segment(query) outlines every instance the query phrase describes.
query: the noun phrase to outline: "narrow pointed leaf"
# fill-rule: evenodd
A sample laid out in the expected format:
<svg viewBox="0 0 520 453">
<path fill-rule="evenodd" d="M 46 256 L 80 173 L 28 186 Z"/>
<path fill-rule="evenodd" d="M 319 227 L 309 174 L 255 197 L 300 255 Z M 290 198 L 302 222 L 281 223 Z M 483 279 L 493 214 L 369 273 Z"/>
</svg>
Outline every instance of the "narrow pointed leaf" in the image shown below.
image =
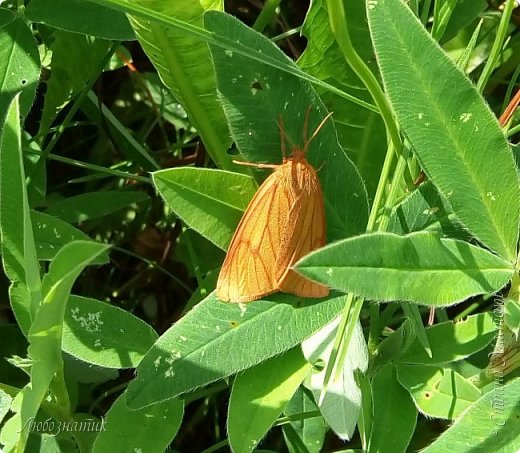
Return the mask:
<svg viewBox="0 0 520 453">
<path fill-rule="evenodd" d="M 509 261 L 513 261 L 516 255 L 520 209 L 520 186 L 511 151 L 495 117 L 473 85 L 438 46 L 402 0 L 375 0 L 367 2 L 369 22 L 375 50 L 386 90 L 400 125 L 412 144 L 423 169 L 452 207 L 453 211 L 474 236 Z"/>
<path fill-rule="evenodd" d="M 305 275 L 322 282 L 333 288 L 353 293 L 371 299 L 383 301 L 402 300 L 425 304 L 448 305 L 456 303 L 478 294 L 494 293 L 506 284 L 512 275 L 512 269 L 509 263 L 485 250 L 461 241 L 441 238 L 433 233 L 421 232 L 403 236 L 386 233 L 367 234 L 337 242 L 308 255 L 297 264 L 298 271 Z"/>
<path fill-rule="evenodd" d="M 336 293 L 326 300 L 301 299 L 301 305 L 296 309 L 291 303 L 295 297 L 277 294 L 251 304 L 226 304 L 221 302 L 212 294 L 196 306 L 159 338 L 137 368 L 137 377 L 127 389 L 127 404 L 134 409 L 167 399 L 243 370 L 285 351 L 298 344 L 336 316 L 343 306 L 344 298 Z"/>
</svg>

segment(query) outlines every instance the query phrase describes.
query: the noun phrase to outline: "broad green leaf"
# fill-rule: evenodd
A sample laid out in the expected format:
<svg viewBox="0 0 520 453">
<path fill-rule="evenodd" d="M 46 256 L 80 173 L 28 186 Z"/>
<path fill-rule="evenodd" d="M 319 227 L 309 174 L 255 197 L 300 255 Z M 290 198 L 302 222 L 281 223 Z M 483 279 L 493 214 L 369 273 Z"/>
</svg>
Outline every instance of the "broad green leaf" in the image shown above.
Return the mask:
<svg viewBox="0 0 520 453">
<path fill-rule="evenodd" d="M 427 416 L 452 420 L 481 396 L 481 392 L 474 385 L 452 369 L 420 365 L 398 365 L 397 370 L 398 380 L 410 393 L 419 411 Z"/>
<path fill-rule="evenodd" d="M 58 218 L 69 223 L 78 223 L 106 216 L 135 204 L 150 200 L 149 196 L 144 192 L 138 191 L 96 191 L 98 192 L 84 193 L 68 198 L 63 199 L 56 202 L 46 209 L 45 213 Z"/>
<path fill-rule="evenodd" d="M 489 392 L 472 405 L 434 442 L 428 447 L 422 450 L 423 453 L 443 453 L 447 451 L 459 453 L 486 453 L 490 452 L 511 453 L 517 453 L 520 449 L 520 407 L 520 379 L 516 378 L 506 384 L 499 383 L 497 387 Z"/>
<path fill-rule="evenodd" d="M 506 299 L 504 307 L 504 320 L 506 324 L 509 328 L 514 334 L 517 340 L 520 334 L 520 302 L 510 299 Z"/>
<path fill-rule="evenodd" d="M 135 40 L 135 35 L 125 15 L 112 9 L 102 6 L 79 0 L 32 0 L 25 10 L 25 15 L 29 20 L 72 32 L 116 41 L 121 40 Z"/>
<path fill-rule="evenodd" d="M 290 453 L 297 453 L 305 449 L 310 453 L 319 453 L 322 449 L 326 432 L 328 428 L 322 416 L 318 416 L 291 421 L 289 425 L 282 426 L 286 442 Z M 319 414 L 318 408 L 311 393 L 301 386 L 288 403 L 284 411 L 285 416 L 298 416 L 305 413 L 315 412 Z"/>
<path fill-rule="evenodd" d="M 424 230 L 435 231 L 447 236 L 459 239 L 468 239 L 469 235 L 463 228 L 449 205 L 439 193 L 430 181 L 421 185 L 401 203 L 394 208 L 390 216 L 387 231 L 401 235 Z"/>
<path fill-rule="evenodd" d="M 324 105 L 310 85 L 298 78 L 264 64 L 257 63 L 237 53 L 210 44 L 216 73 L 218 89 L 234 140 L 241 153 L 247 161 L 277 164 L 282 161 L 280 134 L 277 124 L 279 116 L 283 119 L 284 125 L 290 144 L 302 147 L 305 111 L 311 107 L 308 131 L 310 136 L 327 113 Z M 323 191 L 327 221 L 327 236 L 330 241 L 365 231 L 368 214 L 366 190 L 358 172 L 339 144 L 333 122 L 328 121 L 311 144 L 306 157 L 315 168 L 321 168 L 318 174 Z M 247 46 L 259 49 L 264 55 L 297 68 L 273 43 L 229 15 L 216 12 L 209 12 L 204 15 L 206 28 L 215 33 L 221 33 L 224 29 L 230 38 Z"/>
<path fill-rule="evenodd" d="M 340 143 L 356 166 L 364 180 L 370 199 L 374 196 L 387 146 L 386 133 L 381 117 L 376 113 L 353 103 L 346 102 L 338 95 L 317 87 L 317 90 L 328 110 L 333 111 L 333 119 L 337 130 Z M 337 44 L 330 27 L 326 0 L 312 0 L 303 25 L 302 33 L 308 40 L 305 50 L 297 62 L 298 66 L 307 73 L 327 82 L 360 99 L 372 103 L 372 98 L 362 83 L 347 63 Z M 377 72 L 371 41 L 366 21 L 365 0 L 350 0 L 345 3 L 346 19 L 352 44 L 358 54 L 373 72 Z"/>
<path fill-rule="evenodd" d="M 373 412 L 372 428 L 367 451 L 383 453 L 405 453 L 416 426 L 417 418 L 417 411 L 409 394 L 397 381 L 396 372 L 393 366 L 387 365 L 376 373 L 372 380 L 372 390 Z"/>
<path fill-rule="evenodd" d="M 0 29 L 0 128 L 4 125 L 5 115 L 12 100 L 17 93 L 21 91 L 20 102 L 20 110 L 23 117 L 27 114 L 33 102 L 35 95 L 40 73 L 40 61 L 38 49 L 31 30 L 22 18 L 18 18 Z"/>
<path fill-rule="evenodd" d="M 511 151 L 494 115 L 471 83 L 435 43 L 406 5 L 401 0 L 379 0 L 368 3 L 368 17 L 375 49 L 385 87 L 399 123 L 413 146 L 422 168 L 450 204 L 455 214 L 474 236 L 509 261 L 515 260 L 520 213 L 520 186 Z"/>
<path fill-rule="evenodd" d="M 138 408 L 172 397 L 246 369 L 293 347 L 338 315 L 344 303 L 344 297 L 336 294 L 325 300 L 299 299 L 300 304 L 297 309 L 290 303 L 295 301 L 294 297 L 282 294 L 277 294 L 251 304 L 225 304 L 220 301 L 212 294 L 196 306 L 161 336 L 138 366 L 136 379 L 131 382 L 127 390 L 127 404 L 132 408 Z"/>
<path fill-rule="evenodd" d="M 39 134 L 47 134 L 49 128 L 58 114 L 69 101 L 81 93 L 85 88 L 86 84 L 102 70 L 100 64 L 109 51 L 111 43 L 105 40 L 81 34 L 68 32 L 63 30 L 56 30 L 53 34 L 53 40 L 49 47 L 52 52 L 51 69 L 50 75 L 46 81 L 47 89 L 44 95 L 45 99 L 39 129 Z M 55 13 L 60 10 L 58 5 L 49 4 L 45 6 L 47 11 Z M 73 15 L 69 13 L 67 16 L 78 18 L 76 10 Z M 29 8 L 34 3 L 30 2 Z M 86 19 L 82 19 L 83 24 Z"/>
<path fill-rule="evenodd" d="M 257 189 L 254 179 L 245 175 L 218 170 L 186 167 L 164 170 L 153 173 L 153 181 L 158 191 L 175 214 L 191 227 L 222 249 L 226 250 L 245 208 Z"/>
<path fill-rule="evenodd" d="M 422 347 L 417 341 L 409 347 L 399 359 L 399 363 L 420 364 L 437 364 L 453 362 L 469 356 L 487 347 L 496 335 L 496 326 L 495 321 L 491 313 L 486 312 L 480 314 L 469 316 L 464 320 L 457 322 L 450 321 L 438 324 L 427 328 L 426 331 L 432 352 L 432 358 L 428 356 Z"/>
<path fill-rule="evenodd" d="M 264 362 L 237 375 L 234 382 L 229 403 L 227 426 L 230 446 L 234 452 L 252 452 L 282 412 L 288 402 L 312 367 L 304 358 L 300 348 L 293 348 L 283 354 Z"/>
<path fill-rule="evenodd" d="M 119 308 L 93 299 L 76 296 L 71 296 L 66 309 L 64 321 L 62 347 L 65 352 L 80 360 L 106 368 L 135 368 L 146 353 L 157 339 L 157 333 L 147 324 L 130 313 Z"/>
<path fill-rule="evenodd" d="M 108 451 L 147 452 L 161 452 L 166 450 L 178 431 L 183 417 L 184 407 L 183 402 L 177 399 L 172 399 L 138 410 L 130 410 L 125 404 L 123 393 L 113 404 L 104 418 L 104 430 L 100 431 L 93 448 L 93 453 L 104 453 Z"/>
<path fill-rule="evenodd" d="M 0 133 L 0 228 L 2 260 L 5 273 L 16 289 L 19 303 L 18 309 L 13 308 L 16 315 L 26 325 L 21 325 L 26 333 L 42 297 L 40 278 L 29 208 L 21 146 L 21 132 L 19 102 L 19 96 L 16 95 L 8 111 L 6 122 Z"/>
<path fill-rule="evenodd" d="M 34 238 L 36 245 L 36 251 L 39 260 L 52 260 L 58 252 L 60 248 L 75 240 L 89 241 L 91 239 L 81 231 L 67 223 L 46 213 L 35 211 L 31 211 L 31 218 L 34 230 Z M 105 264 L 109 262 L 108 254 L 102 252 L 91 264 Z"/>
<path fill-rule="evenodd" d="M 136 16 L 130 16 L 132 25 L 143 48 L 156 68 L 163 82 L 181 104 L 199 133 L 211 158 L 220 168 L 229 170 L 234 167 L 226 151 L 231 143 L 225 118 L 216 96 L 215 76 L 212 68 L 210 55 L 206 43 L 171 27 L 165 28 Z M 158 2 L 154 0 L 133 0 L 126 3 L 136 3 L 140 6 L 198 26 L 202 26 L 202 16 L 205 11 L 213 9 L 223 9 L 223 0 L 177 0 L 173 2 Z"/>
<path fill-rule="evenodd" d="M 327 423 L 341 439 L 347 440 L 352 438 L 361 410 L 361 391 L 355 379 L 355 372 L 366 372 L 368 365 L 368 354 L 366 342 L 359 322 L 357 322 L 348 349 L 343 367 L 339 376 L 333 376 L 328 385 L 326 394 L 319 407 L 323 417 Z M 330 357 L 340 320 L 339 316 L 332 322 L 325 326 L 302 343 L 302 349 L 307 360 L 312 364 L 320 363 L 320 371 L 314 370 L 305 384 L 313 393 L 315 400 L 319 401 L 323 386 L 327 365 Z"/>
<path fill-rule="evenodd" d="M 107 250 L 107 246 L 92 242 L 76 241 L 63 247 L 52 262 L 48 272 L 42 282 L 42 289 L 44 298 L 37 312 L 29 332 L 29 342 L 28 355 L 32 359 L 31 376 L 31 382 L 21 391 L 21 410 L 15 414 L 16 420 L 15 424 L 19 427 L 20 439 L 20 447 L 25 445 L 29 432 L 30 421 L 35 417 L 52 381 L 54 381 L 54 388 L 61 390 L 59 403 L 65 409 L 69 404 L 63 374 L 63 360 L 61 354 L 61 347 L 63 323 L 65 308 L 72 285 L 83 269 L 99 255 Z"/>
<path fill-rule="evenodd" d="M 513 274 L 509 263 L 485 250 L 465 242 L 452 239 L 444 239 L 434 233 L 420 232 L 402 236 L 386 233 L 365 234 L 337 242 L 308 255 L 297 264 L 298 271 L 333 288 L 359 295 L 370 299 L 384 301 L 403 300 L 423 304 L 450 305 L 464 300 L 475 295 L 495 292 L 504 286 Z"/>
</svg>

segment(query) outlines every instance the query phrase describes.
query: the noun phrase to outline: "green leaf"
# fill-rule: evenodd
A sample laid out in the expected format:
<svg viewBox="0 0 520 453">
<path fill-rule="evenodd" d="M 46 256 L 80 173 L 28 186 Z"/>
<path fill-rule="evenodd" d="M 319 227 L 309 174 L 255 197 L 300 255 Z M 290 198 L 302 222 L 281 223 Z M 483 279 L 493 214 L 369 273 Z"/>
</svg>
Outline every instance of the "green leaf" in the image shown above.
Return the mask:
<svg viewBox="0 0 520 453">
<path fill-rule="evenodd" d="M 368 365 L 368 351 L 359 320 L 355 325 L 355 329 L 346 354 L 346 359 L 340 372 L 329 381 L 327 391 L 319 407 L 325 421 L 341 439 L 347 440 L 352 438 L 361 410 L 361 391 L 355 379 L 355 372 L 366 372 Z M 313 393 L 315 400 L 319 401 L 322 393 L 326 371 L 336 335 L 340 318 L 338 317 L 333 321 L 325 326 L 302 343 L 302 349 L 307 360 L 313 364 L 320 363 L 320 370 L 314 370 L 305 384 Z"/>
<path fill-rule="evenodd" d="M 99 255 L 109 247 L 93 242 L 75 241 L 63 247 L 52 262 L 48 272 L 42 282 L 42 287 L 44 298 L 31 326 L 29 333 L 29 342 L 28 355 L 32 359 L 31 376 L 31 382 L 21 391 L 21 409 L 15 415 L 22 448 L 25 444 L 29 433 L 30 423 L 35 417 L 53 379 L 55 388 L 61 390 L 58 396 L 58 403 L 66 408 L 69 404 L 63 374 L 63 363 L 61 349 L 63 322 L 66 304 L 72 285 L 83 269 Z"/>
<path fill-rule="evenodd" d="M 415 330 L 415 325 L 409 319 L 405 319 L 398 329 L 393 332 L 379 343 L 376 354 L 374 354 L 374 361 L 372 365 L 375 368 L 390 361 L 394 360 L 405 353 L 416 340 L 422 349 L 427 354 L 422 344 L 417 338 Z"/>
<path fill-rule="evenodd" d="M 27 114 L 33 102 L 35 95 L 40 73 L 40 61 L 38 49 L 31 30 L 22 18 L 18 18 L 0 29 L 0 128 L 2 127 L 9 105 L 16 94 L 21 91 L 20 102 L 20 110 L 23 117 Z"/>
<path fill-rule="evenodd" d="M 289 425 L 282 426 L 286 442 L 290 453 L 294 453 L 301 452 L 305 448 L 310 453 L 319 453 L 322 449 L 325 438 L 325 434 L 327 430 L 327 426 L 322 416 L 320 416 L 291 421 Z M 311 393 L 301 386 L 296 392 L 288 403 L 284 411 L 284 415 L 297 417 L 302 414 L 312 412 L 319 412 L 317 406 Z"/>
<path fill-rule="evenodd" d="M 234 382 L 230 398 L 227 425 L 230 445 L 233 451 L 240 452 L 252 452 L 282 412 L 288 402 L 312 367 L 304 358 L 300 348 L 294 348 L 281 355 L 264 362 L 237 375 Z"/>
<path fill-rule="evenodd" d="M 8 111 L 5 126 L 0 132 L 0 226 L 2 259 L 5 272 L 19 296 L 16 300 L 19 304 L 17 308 L 13 305 L 13 310 L 19 318 L 26 332 L 42 298 L 40 276 L 30 215 L 21 147 L 21 139 L 19 99 L 16 95 Z"/>
<path fill-rule="evenodd" d="M 512 275 L 512 269 L 507 262 L 485 250 L 461 241 L 441 238 L 435 233 L 421 232 L 402 236 L 386 233 L 365 234 L 334 243 L 308 255 L 297 264 L 298 271 L 333 288 L 352 293 L 371 299 L 384 301 L 403 300 L 424 304 L 447 305 L 456 303 L 475 295 L 495 292 L 506 284 Z"/>
<path fill-rule="evenodd" d="M 496 119 L 473 85 L 436 44 L 404 3 L 399 0 L 379 0 L 368 3 L 368 17 L 375 49 L 385 87 L 398 121 L 412 144 L 423 169 L 452 207 L 453 211 L 473 235 L 510 262 L 515 259 L 520 215 L 520 189 L 516 170 L 511 152 Z"/>
<path fill-rule="evenodd" d="M 46 209 L 45 213 L 58 218 L 69 223 L 81 223 L 86 221 L 103 217 L 111 214 L 128 207 L 133 204 L 151 200 L 145 192 L 137 191 L 96 191 L 98 192 L 85 193 L 60 200 L 54 203 Z"/>
<path fill-rule="evenodd" d="M 138 376 L 130 385 L 127 391 L 127 404 L 133 408 L 139 408 L 180 394 L 246 369 L 293 347 L 338 315 L 344 303 L 344 297 L 334 293 L 328 300 L 298 299 L 301 303 L 298 309 L 289 304 L 296 298 L 282 294 L 277 294 L 251 304 L 224 304 L 212 294 L 190 311 L 159 338 L 137 368 Z"/>
<path fill-rule="evenodd" d="M 470 237 L 453 212 L 446 200 L 441 196 L 432 183 L 429 181 L 422 184 L 401 203 L 394 208 L 390 216 L 387 231 L 402 235 L 418 231 L 428 230 L 437 232 L 447 236 L 459 239 L 468 239 Z"/>
<path fill-rule="evenodd" d="M 245 208 L 257 189 L 255 181 L 249 176 L 218 170 L 186 167 L 164 170 L 153 173 L 153 181 L 156 188 L 168 205 L 185 223 L 222 249 L 226 250 Z"/>
<path fill-rule="evenodd" d="M 130 410 L 125 404 L 123 393 L 111 406 L 104 420 L 104 429 L 100 431 L 94 444 L 93 453 L 103 453 L 109 451 L 124 451 L 161 452 L 166 450 L 179 429 L 183 417 L 184 407 L 183 402 L 177 399 L 172 399 L 138 410 Z"/>
<path fill-rule="evenodd" d="M 34 230 L 34 239 L 36 243 L 37 253 L 39 260 L 52 260 L 58 252 L 60 248 L 75 240 L 91 241 L 91 239 L 81 231 L 67 223 L 42 212 L 35 211 L 31 211 L 31 217 Z M 109 262 L 107 253 L 101 253 L 91 264 L 105 264 Z"/>
<path fill-rule="evenodd" d="M 70 296 L 66 310 L 64 321 L 62 346 L 63 350 L 76 358 L 88 363 L 107 368 L 135 368 L 149 349 L 157 339 L 157 334 L 149 325 L 129 312 L 103 302 L 88 298 L 77 296 Z"/>
<path fill-rule="evenodd" d="M 136 16 L 131 16 L 131 23 L 143 48 L 156 68 L 163 82 L 181 104 L 199 133 L 212 160 L 221 168 L 231 170 L 233 165 L 226 151 L 231 143 L 225 118 L 216 96 L 215 78 L 207 45 L 202 41 L 173 28 L 166 28 Z M 128 3 L 138 3 L 140 7 L 144 7 L 192 24 L 202 26 L 202 16 L 205 11 L 211 9 L 223 9 L 223 0 L 210 1 L 178 0 L 174 2 L 159 2 L 152 0 L 133 1 Z"/>
<path fill-rule="evenodd" d="M 282 118 L 289 141 L 301 147 L 305 113 L 308 107 L 312 107 L 308 129 L 310 135 L 327 113 L 325 107 L 311 86 L 300 79 L 267 65 L 255 62 L 237 53 L 210 44 L 216 73 L 218 89 L 234 140 L 241 153 L 247 161 L 275 164 L 282 162 L 280 134 L 277 124 L 278 116 Z M 323 191 L 327 220 L 327 236 L 330 241 L 365 231 L 368 215 L 368 206 L 365 188 L 358 172 L 339 144 L 333 123 L 329 121 L 323 127 L 314 141 L 310 145 L 306 158 L 316 168 L 322 167 L 318 173 Z M 222 33 L 224 29 L 230 38 L 245 45 L 259 50 L 264 55 L 297 69 L 296 65 L 290 60 L 269 40 L 228 15 L 216 12 L 209 12 L 204 15 L 206 28 L 215 33 Z"/>
<path fill-rule="evenodd" d="M 453 420 L 464 410 L 480 397 L 482 393 L 474 385 L 452 369 L 420 365 L 399 365 L 396 370 L 399 383 L 409 391 L 417 407 L 423 414 L 433 417 Z"/>
<path fill-rule="evenodd" d="M 416 427 L 417 417 L 417 411 L 408 392 L 397 381 L 396 372 L 393 366 L 387 365 L 373 376 L 372 385 L 373 417 L 372 428 L 367 451 L 385 453 L 396 453 L 405 452 Z"/>
<path fill-rule="evenodd" d="M 335 93 L 317 87 L 318 93 L 329 110 L 334 112 L 333 118 L 340 143 L 354 163 L 359 171 L 366 185 L 369 198 L 373 198 L 387 147 L 386 132 L 380 115 L 357 104 L 345 101 Z M 303 26 L 302 33 L 308 40 L 305 50 L 297 62 L 298 66 L 307 73 L 331 84 L 347 93 L 371 103 L 372 99 L 365 87 L 347 63 L 337 44 L 335 37 L 331 30 L 327 8 L 326 0 L 315 0 L 311 2 Z M 357 53 L 368 65 L 373 72 L 377 72 L 377 66 L 375 61 L 366 19 L 365 0 L 354 0 L 345 4 L 347 24 L 349 28 L 350 38 Z"/>
<path fill-rule="evenodd" d="M 485 453 L 489 452 L 516 453 L 520 450 L 520 438 L 518 434 L 520 430 L 520 379 L 516 378 L 505 385 L 501 384 L 486 394 L 466 410 L 433 444 L 421 451 L 425 453 L 439 453 L 449 451 L 460 453 Z"/>
<path fill-rule="evenodd" d="M 25 10 L 25 15 L 29 20 L 72 32 L 83 34 L 116 41 L 135 40 L 135 35 L 125 14 L 113 10 L 113 9 L 80 0 L 32 0 Z"/>
<path fill-rule="evenodd" d="M 53 121 L 66 104 L 82 92 L 89 81 L 101 71 L 100 64 L 110 50 L 111 45 L 109 41 L 56 29 L 53 34 L 53 40 L 49 47 L 52 52 L 51 69 L 50 75 L 46 81 L 47 87 L 39 130 L 39 134 L 46 134 Z M 49 4 L 45 9 L 54 13 L 60 10 Z M 73 14 L 67 16 L 78 18 L 76 10 Z M 34 3 L 30 2 L 29 8 Z"/>
<path fill-rule="evenodd" d="M 463 321 L 455 322 L 450 321 L 434 325 L 426 329 L 427 334 L 432 353 L 431 359 L 417 340 L 407 350 L 399 359 L 399 363 L 422 364 L 439 364 L 457 361 L 469 356 L 487 347 L 496 336 L 496 324 L 491 313 L 487 312 L 480 314 L 469 316 Z"/>
</svg>

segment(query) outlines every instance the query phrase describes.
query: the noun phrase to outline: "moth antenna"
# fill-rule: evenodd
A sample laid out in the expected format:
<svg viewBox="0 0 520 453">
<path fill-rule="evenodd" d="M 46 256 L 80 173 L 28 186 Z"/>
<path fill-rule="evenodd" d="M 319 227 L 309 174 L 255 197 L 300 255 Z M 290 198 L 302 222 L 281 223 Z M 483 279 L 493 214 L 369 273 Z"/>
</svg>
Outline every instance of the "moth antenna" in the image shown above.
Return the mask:
<svg viewBox="0 0 520 453">
<path fill-rule="evenodd" d="M 278 125 L 280 133 L 281 147 L 282 154 L 284 161 L 286 158 L 286 143 L 287 139 L 284 126 L 283 120 L 281 114 L 279 114 L 278 117 Z"/>
<path fill-rule="evenodd" d="M 310 138 L 305 142 L 304 141 L 304 146 L 303 151 L 307 153 L 308 147 L 311 142 L 317 135 L 328 119 L 332 116 L 333 112 L 331 112 L 327 114 L 327 115 L 320 123 Z"/>
<path fill-rule="evenodd" d="M 233 164 L 234 163 L 238 165 L 246 166 L 263 169 L 275 169 L 279 166 L 275 164 L 270 164 L 258 163 L 243 161 L 233 160 Z"/>
</svg>

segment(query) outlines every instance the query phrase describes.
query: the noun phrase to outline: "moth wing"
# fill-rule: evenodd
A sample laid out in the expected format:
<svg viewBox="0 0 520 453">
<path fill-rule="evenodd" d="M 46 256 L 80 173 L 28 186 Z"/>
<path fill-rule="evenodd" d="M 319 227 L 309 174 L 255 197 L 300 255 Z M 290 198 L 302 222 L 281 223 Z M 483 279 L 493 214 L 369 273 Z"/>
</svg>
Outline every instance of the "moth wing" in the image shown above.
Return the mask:
<svg viewBox="0 0 520 453">
<path fill-rule="evenodd" d="M 284 238 L 287 234 L 287 214 L 291 207 L 291 199 L 283 190 L 280 184 L 280 170 L 276 169 L 263 183 L 249 204 L 233 236 L 217 282 L 217 295 L 220 300 L 239 303 L 253 301 L 266 296 L 278 290 L 280 271 L 277 267 L 277 258 L 280 254 Z"/>
<path fill-rule="evenodd" d="M 315 298 L 328 296 L 330 288 L 311 280 L 295 272 L 292 267 L 298 260 L 312 251 L 324 246 L 326 242 L 326 225 L 322 191 L 314 171 L 310 171 L 304 168 L 304 178 L 310 187 L 308 191 L 300 190 L 301 196 L 298 197 L 289 213 L 289 224 L 294 231 L 289 235 L 285 253 L 279 257 L 283 263 L 279 262 L 278 267 L 285 269 L 279 280 L 278 287 L 280 291 L 303 297 Z"/>
</svg>

